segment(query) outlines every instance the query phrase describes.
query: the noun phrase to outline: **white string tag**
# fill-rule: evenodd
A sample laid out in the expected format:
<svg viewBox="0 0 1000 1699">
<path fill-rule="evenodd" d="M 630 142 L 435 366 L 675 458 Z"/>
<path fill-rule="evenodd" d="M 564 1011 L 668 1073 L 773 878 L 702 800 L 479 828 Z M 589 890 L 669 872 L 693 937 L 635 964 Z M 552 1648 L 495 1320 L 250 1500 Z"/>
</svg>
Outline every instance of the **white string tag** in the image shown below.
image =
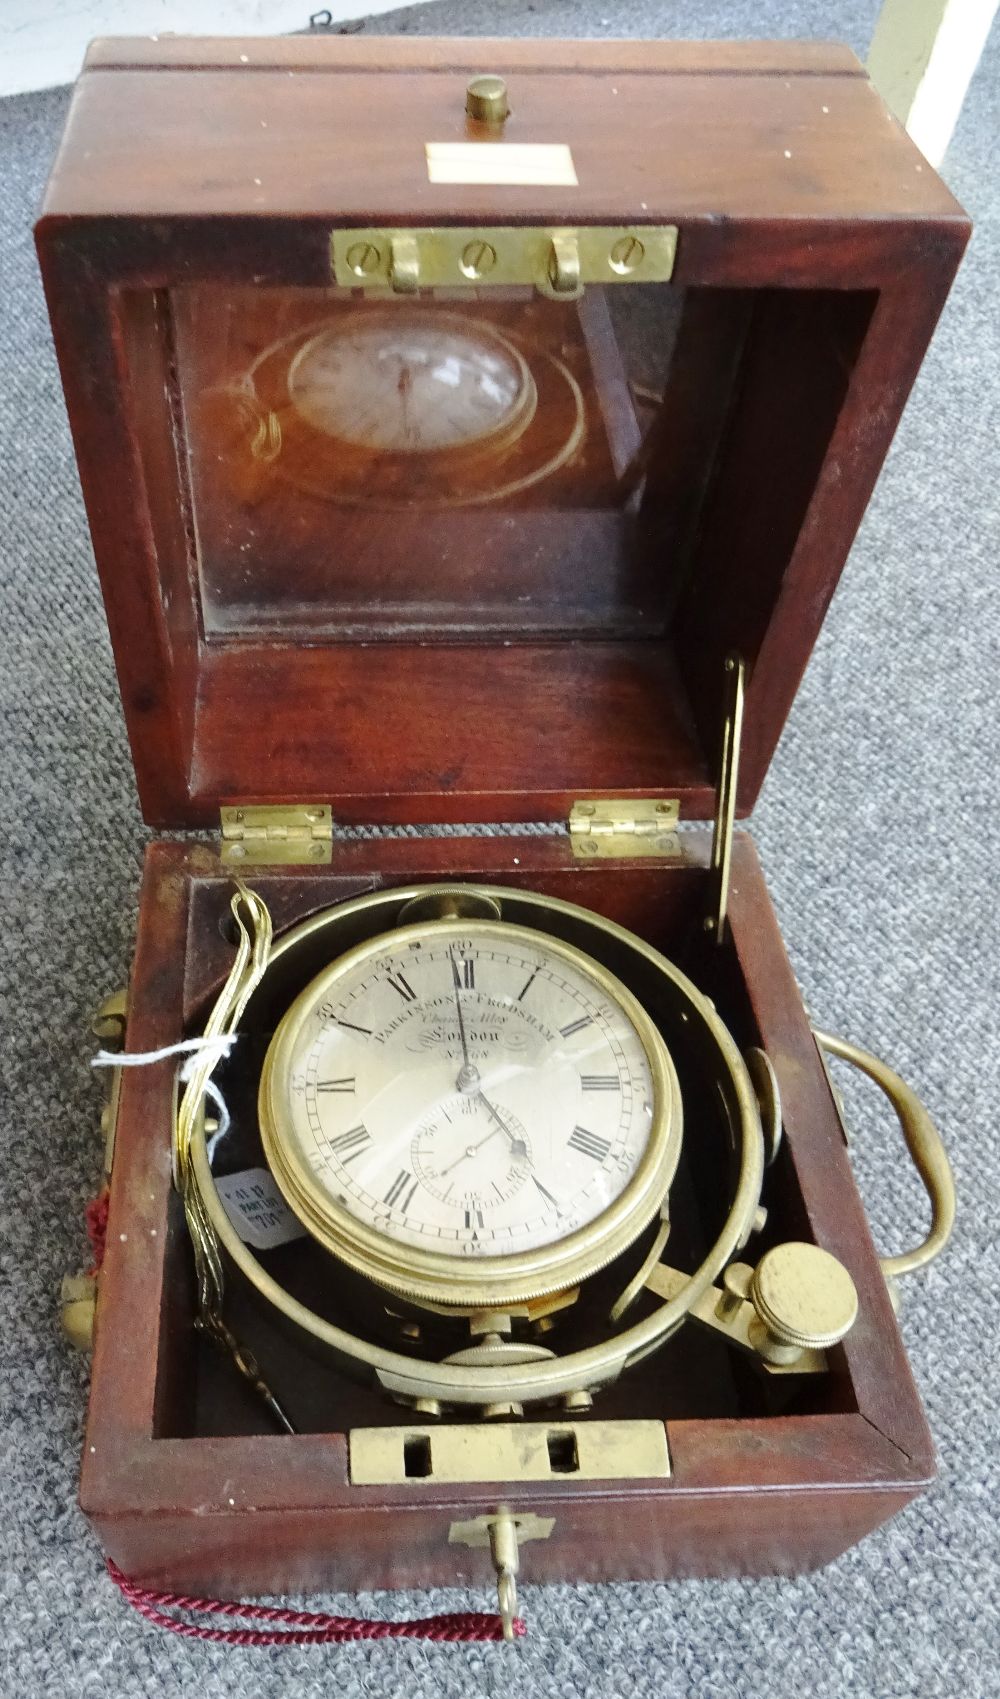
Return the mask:
<svg viewBox="0 0 1000 1699">
<path fill-rule="evenodd" d="M 233 1033 L 225 1035 L 197 1037 L 147 1052 L 119 1052 L 99 1050 L 91 1060 L 91 1067 L 136 1067 L 152 1065 L 169 1058 L 181 1055 L 196 1055 L 214 1051 L 214 1060 L 218 1062 L 229 1057 L 233 1047 L 238 1040 L 240 1034 Z"/>
<path fill-rule="evenodd" d="M 240 1035 L 235 1033 L 212 1036 L 200 1036 L 147 1052 L 115 1052 L 100 1050 L 91 1060 L 91 1067 L 140 1067 L 152 1065 L 173 1057 L 182 1056 L 186 1058 L 177 1075 L 182 1084 L 187 1082 L 200 1058 L 206 1054 L 210 1055 L 213 1067 L 229 1057 Z M 218 1125 L 205 1141 L 210 1166 L 218 1146 L 230 1129 L 231 1119 L 223 1094 L 210 1077 L 203 1087 L 204 1097 L 215 1106 Z"/>
</svg>

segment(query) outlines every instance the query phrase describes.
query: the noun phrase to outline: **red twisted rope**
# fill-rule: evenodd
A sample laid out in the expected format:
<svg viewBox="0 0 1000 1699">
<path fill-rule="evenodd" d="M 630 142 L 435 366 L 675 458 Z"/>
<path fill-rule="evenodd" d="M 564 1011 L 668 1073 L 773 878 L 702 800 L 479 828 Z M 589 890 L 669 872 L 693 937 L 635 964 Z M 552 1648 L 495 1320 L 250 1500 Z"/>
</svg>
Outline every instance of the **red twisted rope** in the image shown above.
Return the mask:
<svg viewBox="0 0 1000 1699">
<path fill-rule="evenodd" d="M 94 1261 L 91 1272 L 97 1274 L 100 1270 L 104 1259 L 106 1244 L 109 1204 L 109 1189 L 106 1185 L 99 1195 L 86 1204 L 85 1217 L 86 1229 Z"/>
<path fill-rule="evenodd" d="M 396 1638 L 419 1638 L 442 1642 L 494 1642 L 502 1640 L 502 1625 L 499 1616 L 491 1613 L 461 1612 L 403 1621 L 379 1621 L 252 1604 L 195 1597 L 143 1588 L 128 1579 L 111 1559 L 107 1560 L 108 1572 L 128 1603 L 154 1625 L 186 1637 L 241 1646 L 315 1645 Z M 166 1613 L 173 1610 L 227 1617 L 245 1617 L 282 1626 L 266 1629 L 213 1627 L 181 1621 Z M 524 1621 L 517 1618 L 513 1625 L 515 1637 L 526 1633 Z"/>
</svg>

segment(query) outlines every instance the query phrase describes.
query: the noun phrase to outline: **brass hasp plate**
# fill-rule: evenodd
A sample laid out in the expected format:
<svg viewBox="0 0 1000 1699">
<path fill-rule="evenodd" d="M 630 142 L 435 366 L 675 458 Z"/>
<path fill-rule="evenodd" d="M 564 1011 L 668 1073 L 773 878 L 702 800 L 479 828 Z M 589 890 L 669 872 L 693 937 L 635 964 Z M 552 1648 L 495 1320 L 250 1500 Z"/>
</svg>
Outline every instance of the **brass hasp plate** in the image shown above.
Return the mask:
<svg viewBox="0 0 1000 1699">
<path fill-rule="evenodd" d="M 337 229 L 330 236 L 332 273 L 338 287 L 410 294 L 423 289 L 528 285 L 551 297 L 573 299 L 589 284 L 669 282 L 674 266 L 678 232 L 676 226 L 489 227 Z"/>
</svg>

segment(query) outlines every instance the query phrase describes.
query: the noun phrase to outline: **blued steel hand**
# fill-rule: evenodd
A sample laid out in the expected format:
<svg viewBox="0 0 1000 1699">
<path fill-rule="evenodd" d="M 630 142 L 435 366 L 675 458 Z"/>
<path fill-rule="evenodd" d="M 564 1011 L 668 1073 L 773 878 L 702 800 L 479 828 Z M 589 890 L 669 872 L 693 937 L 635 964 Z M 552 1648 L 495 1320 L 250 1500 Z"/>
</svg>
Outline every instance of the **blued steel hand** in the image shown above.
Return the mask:
<svg viewBox="0 0 1000 1699">
<path fill-rule="evenodd" d="M 527 1146 L 524 1141 L 513 1134 L 495 1108 L 480 1090 L 476 1095 L 496 1123 L 485 1136 L 476 1143 L 467 1146 L 453 1161 L 440 1171 L 440 1178 L 448 1173 L 461 1162 L 475 1155 L 499 1131 L 503 1131 L 510 1142 L 512 1157 L 531 1163 L 531 1159 Z"/>
<path fill-rule="evenodd" d="M 495 1137 L 499 1128 L 493 1127 L 486 1135 L 475 1144 L 466 1146 L 454 1160 L 439 1171 L 439 1178 L 449 1173 L 460 1163 L 470 1157 L 474 1156 L 486 1142 Z"/>
<path fill-rule="evenodd" d="M 513 1134 L 495 1108 L 480 1090 L 478 1094 L 479 1099 L 483 1104 L 500 1129 L 504 1132 L 510 1142 L 512 1155 L 531 1161 L 525 1142 Z"/>
<path fill-rule="evenodd" d="M 478 1086 L 480 1076 L 478 1070 L 470 1061 L 460 993 L 460 981 L 454 951 L 449 951 L 452 968 L 455 999 L 463 1056 L 463 1065 L 456 1082 L 457 1089 L 467 1094 L 472 1086 Z"/>
</svg>

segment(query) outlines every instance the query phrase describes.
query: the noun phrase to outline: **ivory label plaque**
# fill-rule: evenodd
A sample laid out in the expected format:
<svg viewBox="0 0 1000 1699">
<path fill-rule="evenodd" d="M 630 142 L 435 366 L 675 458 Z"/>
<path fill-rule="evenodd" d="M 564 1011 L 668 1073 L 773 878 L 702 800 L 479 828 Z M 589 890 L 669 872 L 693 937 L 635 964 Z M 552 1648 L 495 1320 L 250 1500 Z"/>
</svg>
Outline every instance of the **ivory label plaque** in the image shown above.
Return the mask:
<svg viewBox="0 0 1000 1699">
<path fill-rule="evenodd" d="M 464 184 L 535 186 L 577 186 L 578 182 L 570 148 L 565 144 L 528 144 L 497 142 L 428 142 L 425 149 L 430 182 Z"/>
</svg>

